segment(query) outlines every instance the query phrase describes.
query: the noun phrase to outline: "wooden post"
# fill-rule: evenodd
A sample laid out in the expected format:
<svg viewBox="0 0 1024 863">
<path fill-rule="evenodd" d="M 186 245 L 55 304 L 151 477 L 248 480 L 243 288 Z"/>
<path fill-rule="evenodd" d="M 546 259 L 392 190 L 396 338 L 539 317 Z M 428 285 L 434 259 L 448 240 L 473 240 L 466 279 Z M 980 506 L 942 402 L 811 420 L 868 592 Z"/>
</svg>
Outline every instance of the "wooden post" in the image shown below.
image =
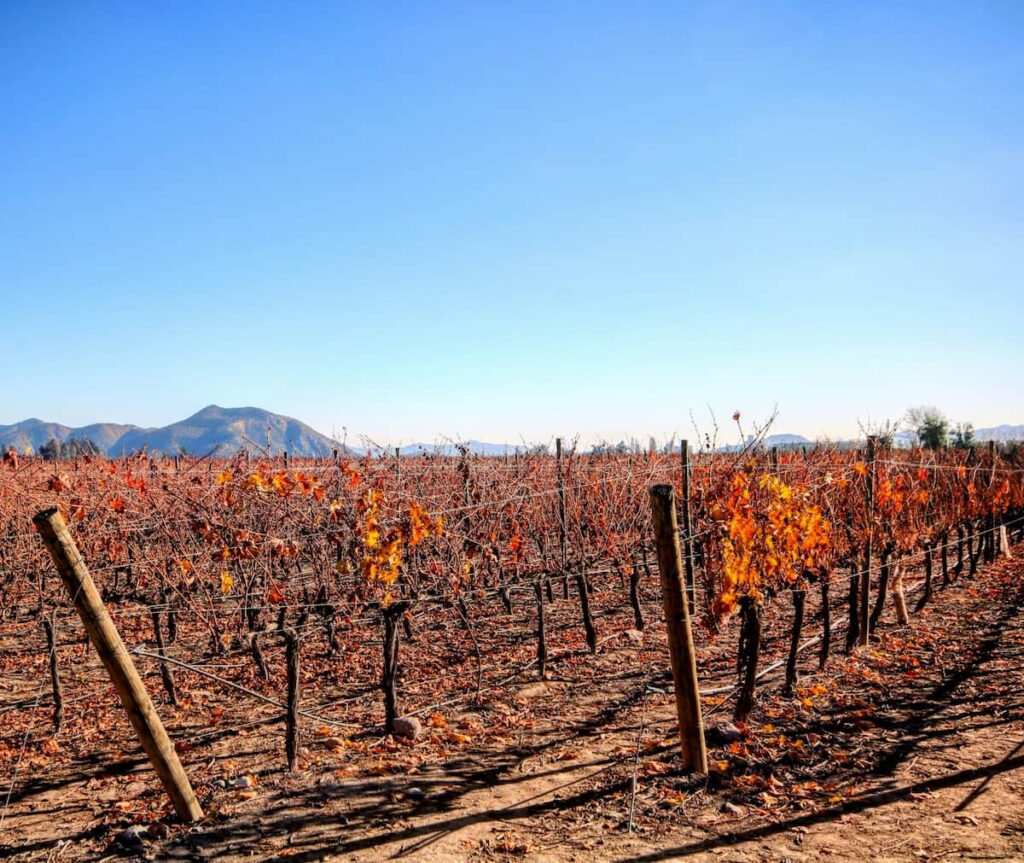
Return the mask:
<svg viewBox="0 0 1024 863">
<path fill-rule="evenodd" d="M 985 538 L 985 550 L 984 561 L 990 563 L 995 561 L 997 553 L 997 538 L 996 533 L 998 516 L 993 502 L 988 517 L 987 532 Z M 989 486 L 990 490 L 995 484 L 997 468 L 997 452 L 995 440 L 990 440 L 988 446 L 990 465 Z"/>
<path fill-rule="evenodd" d="M 566 541 L 567 537 L 564 482 L 562 465 L 563 447 L 562 440 L 559 436 L 556 440 L 556 467 L 558 495 L 559 536 L 561 564 L 563 576 L 567 561 Z"/>
<path fill-rule="evenodd" d="M 172 744 L 115 626 L 102 602 L 89 572 L 58 509 L 52 508 L 38 513 L 33 519 L 54 561 L 60 577 L 80 616 L 87 632 L 114 685 L 145 752 L 180 817 L 187 822 L 202 820 L 203 812 Z"/>
<path fill-rule="evenodd" d="M 299 663 L 300 657 L 299 640 L 294 629 L 289 628 L 284 631 L 286 651 L 287 687 L 286 716 L 286 738 L 285 742 L 286 756 L 289 771 L 294 772 L 298 769 L 299 716 L 298 706 L 300 691 Z"/>
<path fill-rule="evenodd" d="M 859 644 L 866 647 L 869 643 L 870 634 L 869 617 L 870 593 L 870 582 L 872 563 L 872 556 L 874 493 L 875 449 L 876 439 L 875 435 L 869 435 L 867 439 L 866 509 L 867 513 L 867 535 L 864 571 L 861 576 L 860 587 L 859 620 L 860 618 Z"/>
<path fill-rule="evenodd" d="M 707 759 L 697 675 L 696 661 L 687 604 L 684 599 L 682 584 L 682 565 L 673 487 L 669 485 L 655 485 L 650 492 L 653 525 L 656 540 L 664 607 L 673 677 L 678 721 L 684 764 L 688 771 L 707 774 Z"/>
<path fill-rule="evenodd" d="M 688 440 L 681 440 L 682 499 L 683 527 L 683 550 L 685 569 L 685 575 L 689 612 L 691 616 L 695 614 L 695 580 L 693 554 L 691 507 L 690 500 L 690 470 Z"/>
</svg>

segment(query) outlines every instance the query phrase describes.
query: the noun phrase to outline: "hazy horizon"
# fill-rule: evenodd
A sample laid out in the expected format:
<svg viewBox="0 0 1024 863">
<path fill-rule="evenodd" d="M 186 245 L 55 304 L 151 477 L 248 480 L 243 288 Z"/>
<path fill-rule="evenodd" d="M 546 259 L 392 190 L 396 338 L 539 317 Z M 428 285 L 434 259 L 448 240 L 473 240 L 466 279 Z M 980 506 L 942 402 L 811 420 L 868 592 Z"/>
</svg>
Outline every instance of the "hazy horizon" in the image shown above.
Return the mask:
<svg viewBox="0 0 1024 863">
<path fill-rule="evenodd" d="M 697 449 L 706 434 L 714 436 L 717 421 L 717 445 L 728 445 L 742 442 L 740 431 L 731 414 L 710 416 L 706 408 L 702 414 L 695 414 L 693 421 L 674 429 L 652 430 L 609 429 L 585 431 L 573 430 L 555 430 L 533 437 L 518 434 L 511 438 L 489 437 L 474 433 L 439 432 L 421 437 L 380 438 L 356 429 L 321 427 L 301 416 L 290 416 L 309 426 L 316 432 L 354 446 L 375 445 L 386 447 L 473 441 L 496 445 L 551 444 L 559 436 L 569 443 L 577 438 L 581 446 L 590 447 L 596 444 L 636 440 L 644 446 L 653 437 L 658 444 L 686 439 Z M 901 431 L 911 429 L 905 417 L 873 418 L 855 422 L 853 432 L 830 434 L 825 433 L 809 434 L 803 430 L 784 426 L 777 416 L 767 430 L 767 435 L 795 435 L 804 437 L 811 441 L 822 440 L 838 441 L 862 439 L 866 429 L 874 430 L 885 421 L 898 422 Z M 0 422 L 0 426 L 10 426 L 32 419 L 78 428 L 96 424 L 134 425 L 143 428 L 159 428 L 187 419 L 204 408 L 199 408 L 165 423 L 142 423 L 129 419 L 124 421 L 98 418 L 72 423 L 59 418 L 34 416 L 8 422 Z M 744 435 L 749 436 L 769 422 L 770 417 L 748 417 L 741 413 L 740 421 Z M 950 417 L 951 423 L 970 422 L 976 429 L 1006 425 L 1022 425 L 1011 418 L 992 423 L 981 424 L 962 418 Z M 260 405 L 238 405 L 216 404 L 217 407 L 230 409 L 253 408 L 279 414 L 271 407 Z"/>
</svg>

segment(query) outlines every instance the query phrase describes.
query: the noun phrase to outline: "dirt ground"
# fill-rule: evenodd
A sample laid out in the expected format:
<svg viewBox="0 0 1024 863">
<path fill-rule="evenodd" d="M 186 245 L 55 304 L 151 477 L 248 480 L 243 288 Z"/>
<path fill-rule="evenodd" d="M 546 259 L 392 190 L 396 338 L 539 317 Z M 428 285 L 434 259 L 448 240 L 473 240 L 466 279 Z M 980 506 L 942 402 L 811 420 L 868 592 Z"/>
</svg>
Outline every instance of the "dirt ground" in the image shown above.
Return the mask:
<svg viewBox="0 0 1024 863">
<path fill-rule="evenodd" d="M 77 759 L 49 770 L 39 765 L 12 788 L 0 837 L 0 855 L 17 860 L 75 860 L 142 857 L 155 860 L 411 860 L 650 861 L 676 859 L 743 861 L 865 860 L 884 861 L 1024 860 L 1024 564 L 1002 560 L 940 591 L 909 627 L 896 628 L 888 611 L 872 648 L 848 657 L 834 653 L 825 672 L 817 672 L 817 650 L 805 651 L 798 691 L 786 698 L 777 673 L 763 680 L 754 714 L 731 743 L 721 739 L 710 751 L 711 773 L 705 780 L 688 779 L 679 767 L 660 622 L 650 622 L 646 633 L 624 632 L 607 640 L 596 657 L 570 651 L 553 664 L 547 683 L 521 675 L 476 707 L 463 704 L 425 716 L 426 734 L 413 744 L 357 735 L 345 739 L 329 728 L 307 728 L 300 772 L 282 770 L 280 721 L 255 717 L 251 727 L 212 734 L 202 747 L 183 753 L 208 817 L 190 829 L 168 821 L 132 840 L 123 831 L 134 823 L 140 831 L 164 801 L 146 766 L 126 754 Z M 709 728 L 728 718 L 732 704 L 722 694 L 704 699 Z"/>
</svg>

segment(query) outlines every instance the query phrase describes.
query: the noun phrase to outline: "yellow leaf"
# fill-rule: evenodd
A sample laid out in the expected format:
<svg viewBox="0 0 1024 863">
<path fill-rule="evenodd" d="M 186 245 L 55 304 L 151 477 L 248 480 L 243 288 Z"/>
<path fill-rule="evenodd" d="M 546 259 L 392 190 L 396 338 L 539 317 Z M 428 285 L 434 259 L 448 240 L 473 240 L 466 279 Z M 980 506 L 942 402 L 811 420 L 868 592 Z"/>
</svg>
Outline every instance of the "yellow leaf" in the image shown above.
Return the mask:
<svg viewBox="0 0 1024 863">
<path fill-rule="evenodd" d="M 227 595 L 232 589 L 234 582 L 233 578 L 226 570 L 221 572 L 220 577 L 220 588 L 222 594 Z"/>
</svg>

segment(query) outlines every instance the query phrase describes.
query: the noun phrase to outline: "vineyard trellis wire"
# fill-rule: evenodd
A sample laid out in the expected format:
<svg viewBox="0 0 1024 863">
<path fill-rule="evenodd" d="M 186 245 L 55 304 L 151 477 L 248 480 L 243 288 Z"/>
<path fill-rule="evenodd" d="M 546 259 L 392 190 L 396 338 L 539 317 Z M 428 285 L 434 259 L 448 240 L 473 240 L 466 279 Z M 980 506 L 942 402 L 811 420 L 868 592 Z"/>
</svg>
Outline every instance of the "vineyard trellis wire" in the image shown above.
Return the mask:
<svg viewBox="0 0 1024 863">
<path fill-rule="evenodd" d="M 509 610 L 510 639 L 519 652 L 512 680 L 538 664 L 523 654 L 536 634 L 531 595 L 539 584 L 544 594 L 540 607 L 593 596 L 622 629 L 629 625 L 629 580 L 642 584 L 639 603 L 650 607 L 655 563 L 645 502 L 648 486 L 668 478 L 680 488 L 680 465 L 676 455 L 585 456 L 569 452 L 562 466 L 562 482 L 552 456 L 523 456 L 514 463 L 479 458 L 403 457 L 401 473 L 374 461 L 231 460 L 205 463 L 205 469 L 143 457 L 50 464 L 29 460 L 0 472 L 0 616 L 31 621 L 65 604 L 48 586 L 42 547 L 26 525 L 33 508 L 55 500 L 66 513 L 117 622 L 137 641 L 148 640 L 142 626 L 153 610 L 163 611 L 174 662 L 187 674 L 232 657 L 249 657 L 248 640 L 276 642 L 286 626 L 342 664 L 355 663 L 364 694 L 339 699 L 348 704 L 373 701 L 382 610 L 397 601 L 408 605 L 402 620 L 407 640 L 418 627 L 464 651 L 467 631 L 491 647 L 500 639 L 479 624 L 490 605 Z M 1019 453 L 888 451 L 871 466 L 853 452 L 746 453 L 741 460 L 718 454 L 691 455 L 691 497 L 698 604 L 707 639 L 722 639 L 734 626 L 727 618 L 752 606 L 782 622 L 779 598 L 803 596 L 838 579 L 879 579 L 873 597 L 882 596 L 893 572 L 939 555 L 944 583 L 969 574 L 997 554 L 1001 532 L 1021 533 L 1022 472 Z M 829 526 L 827 543 L 803 549 L 803 518 L 814 509 Z M 266 698 L 281 682 L 262 678 L 244 661 L 226 670 Z M 452 697 L 479 698 L 485 673 L 512 671 L 512 664 L 500 661 L 478 671 L 477 686 Z M 870 470 L 875 482 L 877 513 L 864 506 L 864 480 Z M 864 541 L 870 534 L 878 549 L 878 561 L 863 565 Z M 303 711 L 341 728 L 346 722 L 321 715 L 333 701 Z M 769 560 L 785 544 L 791 545 L 788 565 Z M 872 627 L 849 602 L 850 624 Z M 706 689 L 705 695 L 739 692 L 736 684 Z M 564 614 L 560 624 L 574 637 L 580 626 Z M 560 530 L 556 500 L 565 498 L 565 530 Z M 424 714 L 434 705 L 412 703 L 406 713 Z M 45 694 L 45 679 L 28 714 L 37 712 Z M 746 541 L 738 563 L 725 552 Z M 841 604 L 823 591 L 821 609 Z M 364 711 L 350 725 L 362 726 L 373 713 Z M 152 652 L 138 647 L 136 654 L 159 664 Z M 413 697 L 418 680 L 405 680 L 404 689 Z M 434 657 L 422 670 L 445 667 Z M 26 728 L 22 756 L 32 737 Z"/>
</svg>

